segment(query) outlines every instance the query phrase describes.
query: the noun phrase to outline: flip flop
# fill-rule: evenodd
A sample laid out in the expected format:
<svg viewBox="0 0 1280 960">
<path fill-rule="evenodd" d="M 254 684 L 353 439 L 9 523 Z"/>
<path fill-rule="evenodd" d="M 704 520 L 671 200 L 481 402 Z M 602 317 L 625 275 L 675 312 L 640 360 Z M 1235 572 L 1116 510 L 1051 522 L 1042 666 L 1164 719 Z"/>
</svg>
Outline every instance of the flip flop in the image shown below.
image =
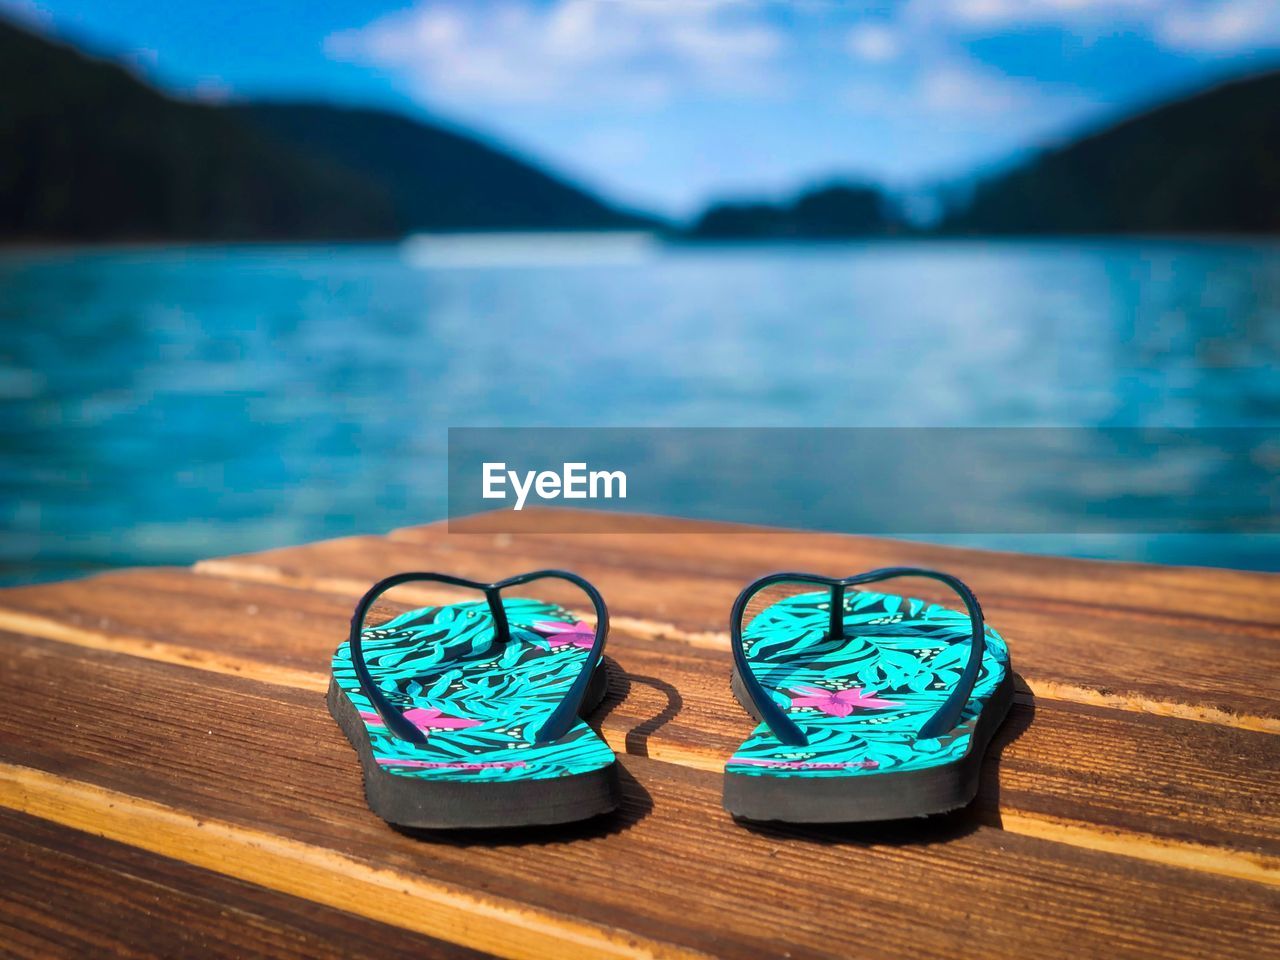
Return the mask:
<svg viewBox="0 0 1280 960">
<path fill-rule="evenodd" d="M 795 573 L 776 573 L 751 583 L 737 598 L 730 622 L 734 664 L 731 687 L 740 703 L 760 724 L 725 766 L 724 805 L 735 816 L 750 820 L 837 823 L 921 816 L 963 807 L 976 795 L 982 758 L 994 733 L 1006 717 L 1012 701 L 1013 683 L 1007 646 L 995 631 L 985 626 L 979 603 L 967 586 L 948 574 L 917 568 L 885 568 L 842 579 Z M 845 589 L 903 576 L 926 577 L 947 584 L 961 597 L 967 613 L 895 595 Z M 793 592 L 763 607 L 743 628 L 748 606 L 761 591 L 784 584 L 825 587 L 820 591 Z"/>
<path fill-rule="evenodd" d="M 620 799 L 614 753 L 581 718 L 599 705 L 608 683 L 603 655 L 609 618 L 603 599 L 590 583 L 570 572 L 546 570 L 485 584 L 441 574 L 403 573 L 377 582 L 356 605 L 348 640 L 335 651 L 327 699 L 330 712 L 360 757 L 368 805 L 373 812 L 394 825 L 418 828 L 506 827 L 561 823 L 588 818 L 615 809 Z M 413 609 L 371 629 L 363 625 L 373 601 L 395 586 L 419 580 L 479 591 L 483 599 Z M 594 629 L 557 604 L 501 596 L 505 589 L 548 578 L 567 582 L 581 589 L 595 610 Z"/>
</svg>

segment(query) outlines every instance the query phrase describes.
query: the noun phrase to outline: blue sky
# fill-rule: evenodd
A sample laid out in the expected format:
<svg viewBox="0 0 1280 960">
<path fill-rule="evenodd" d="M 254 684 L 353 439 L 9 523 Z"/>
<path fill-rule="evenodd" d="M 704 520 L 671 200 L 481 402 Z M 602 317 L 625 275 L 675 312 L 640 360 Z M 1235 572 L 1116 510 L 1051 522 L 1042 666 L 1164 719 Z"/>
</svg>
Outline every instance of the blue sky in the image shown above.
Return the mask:
<svg viewBox="0 0 1280 960">
<path fill-rule="evenodd" d="M 971 174 L 1118 113 L 1215 79 L 1280 63 L 1280 2 L 1269 0 L 908 0 L 892 3 L 741 0 L 457 0 L 170 3 L 139 0 L 0 0 L 12 17 L 123 60 L 159 87 L 201 98 L 304 96 L 385 105 L 449 120 L 547 162 L 615 199 L 681 216 L 694 212 L 709 198 L 788 194 L 800 186 L 836 177 L 872 179 L 903 190 Z"/>
</svg>

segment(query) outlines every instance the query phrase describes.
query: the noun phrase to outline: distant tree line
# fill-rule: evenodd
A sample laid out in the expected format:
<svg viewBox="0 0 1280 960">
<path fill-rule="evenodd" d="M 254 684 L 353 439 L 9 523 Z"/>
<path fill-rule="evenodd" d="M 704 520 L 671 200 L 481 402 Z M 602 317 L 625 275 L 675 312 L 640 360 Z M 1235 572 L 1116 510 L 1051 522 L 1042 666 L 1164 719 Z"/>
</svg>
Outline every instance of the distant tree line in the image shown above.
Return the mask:
<svg viewBox="0 0 1280 960">
<path fill-rule="evenodd" d="M 656 229 L 690 241 L 832 239 L 928 233 L 945 235 L 1160 232 L 1274 233 L 1280 230 L 1280 71 L 1245 78 L 1151 109 L 1039 154 L 1002 174 L 979 181 L 927 228 L 911 225 L 896 202 L 873 184 L 831 182 L 782 201 L 746 200 L 714 203 L 684 228 L 620 208 L 504 150 L 450 129 L 387 111 L 305 103 L 207 105 L 168 98 L 120 68 L 0 21 L 0 240 L 269 239 L 392 237 L 415 231 Z"/>
<path fill-rule="evenodd" d="M 27 240 L 235 239 L 352 238 L 395 236 L 418 230 L 523 229 L 609 229 L 653 226 L 653 220 L 614 207 L 534 165 L 463 134 L 389 112 L 309 104 L 206 105 L 167 98 L 121 68 L 0 21 L 0 238 Z"/>
<path fill-rule="evenodd" d="M 805 192 L 791 200 L 777 203 L 759 202 L 728 202 L 712 205 L 693 223 L 688 232 L 691 237 L 705 239 L 772 239 L 803 238 L 828 239 L 883 235 L 902 231 L 904 225 L 894 206 L 878 187 L 861 184 L 832 184 Z"/>
<path fill-rule="evenodd" d="M 1230 82 L 1116 122 L 1055 149 L 1043 151 L 1005 173 L 982 180 L 948 205 L 938 223 L 913 230 L 892 200 L 870 185 L 827 186 L 780 204 L 745 201 L 712 205 L 690 227 L 691 236 L 707 239 L 866 236 L 912 232 L 946 234 L 1274 233 L 1280 231 L 1280 72 L 1271 72 Z"/>
</svg>

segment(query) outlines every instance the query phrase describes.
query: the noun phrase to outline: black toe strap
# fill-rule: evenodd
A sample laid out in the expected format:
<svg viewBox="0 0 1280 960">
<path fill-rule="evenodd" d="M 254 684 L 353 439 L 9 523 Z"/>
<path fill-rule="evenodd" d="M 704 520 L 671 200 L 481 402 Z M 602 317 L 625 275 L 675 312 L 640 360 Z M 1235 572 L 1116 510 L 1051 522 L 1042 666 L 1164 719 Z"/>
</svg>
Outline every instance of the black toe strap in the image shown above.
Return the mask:
<svg viewBox="0 0 1280 960">
<path fill-rule="evenodd" d="M 931 579 L 944 583 L 958 594 L 964 602 L 972 624 L 970 652 L 959 682 L 947 699 L 919 730 L 918 737 L 924 739 L 938 737 L 952 730 L 959 722 L 979 675 L 985 648 L 984 618 L 979 603 L 970 589 L 959 579 L 946 573 L 922 568 L 891 567 L 873 570 L 843 579 L 836 579 L 813 574 L 783 572 L 769 575 L 755 581 L 740 593 L 733 607 L 730 623 L 732 652 L 739 677 L 759 715 L 781 742 L 791 745 L 805 745 L 809 742 L 803 730 L 778 706 L 753 673 L 743 646 L 742 623 L 748 603 L 762 589 L 783 582 L 812 584 L 829 587 L 830 593 L 829 636 L 838 638 L 844 635 L 843 610 L 845 589 L 851 586 L 873 583 L 894 578 L 912 576 Z"/>
<path fill-rule="evenodd" d="M 376 600 L 390 589 L 409 582 L 427 581 L 473 589 L 485 595 L 494 624 L 495 638 L 504 643 L 510 639 L 509 625 L 500 594 L 504 589 L 543 579 L 559 579 L 574 584 L 590 598 L 595 611 L 596 621 L 594 638 L 590 654 L 569 690 L 536 735 L 536 743 L 555 741 L 565 735 L 577 720 L 580 707 L 588 689 L 593 671 L 602 657 L 608 630 L 608 612 L 601 595 L 591 583 L 571 572 L 556 570 L 541 570 L 486 584 L 445 574 L 414 572 L 396 574 L 374 584 L 357 603 L 351 621 L 349 640 L 350 656 L 361 690 L 370 701 L 388 731 L 400 739 L 417 744 L 426 743 L 426 736 L 393 705 L 373 680 L 364 657 L 362 635 L 365 616 Z"/>
</svg>

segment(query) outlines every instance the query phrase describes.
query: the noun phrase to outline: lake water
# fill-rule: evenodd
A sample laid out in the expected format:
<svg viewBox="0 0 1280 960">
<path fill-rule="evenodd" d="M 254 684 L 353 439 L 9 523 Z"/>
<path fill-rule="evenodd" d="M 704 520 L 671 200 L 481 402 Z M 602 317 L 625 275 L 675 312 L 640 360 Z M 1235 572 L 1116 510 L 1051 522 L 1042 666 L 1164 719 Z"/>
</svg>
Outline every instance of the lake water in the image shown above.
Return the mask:
<svg viewBox="0 0 1280 960">
<path fill-rule="evenodd" d="M 1268 243 L 1139 241 L 980 243 L 889 242 L 816 247 L 670 248 L 640 243 L 623 247 L 507 245 L 490 257 L 484 244 L 217 247 L 0 253 L 0 515 L 4 528 L 0 574 L 8 582 L 60 577 L 127 563 L 171 563 L 425 521 L 445 516 L 445 445 L 448 426 L 994 426 L 1230 426 L 1280 423 L 1280 247 Z M 1168 562 L 1276 568 L 1276 536 L 978 536 L 952 539 L 1000 547 Z"/>
</svg>

